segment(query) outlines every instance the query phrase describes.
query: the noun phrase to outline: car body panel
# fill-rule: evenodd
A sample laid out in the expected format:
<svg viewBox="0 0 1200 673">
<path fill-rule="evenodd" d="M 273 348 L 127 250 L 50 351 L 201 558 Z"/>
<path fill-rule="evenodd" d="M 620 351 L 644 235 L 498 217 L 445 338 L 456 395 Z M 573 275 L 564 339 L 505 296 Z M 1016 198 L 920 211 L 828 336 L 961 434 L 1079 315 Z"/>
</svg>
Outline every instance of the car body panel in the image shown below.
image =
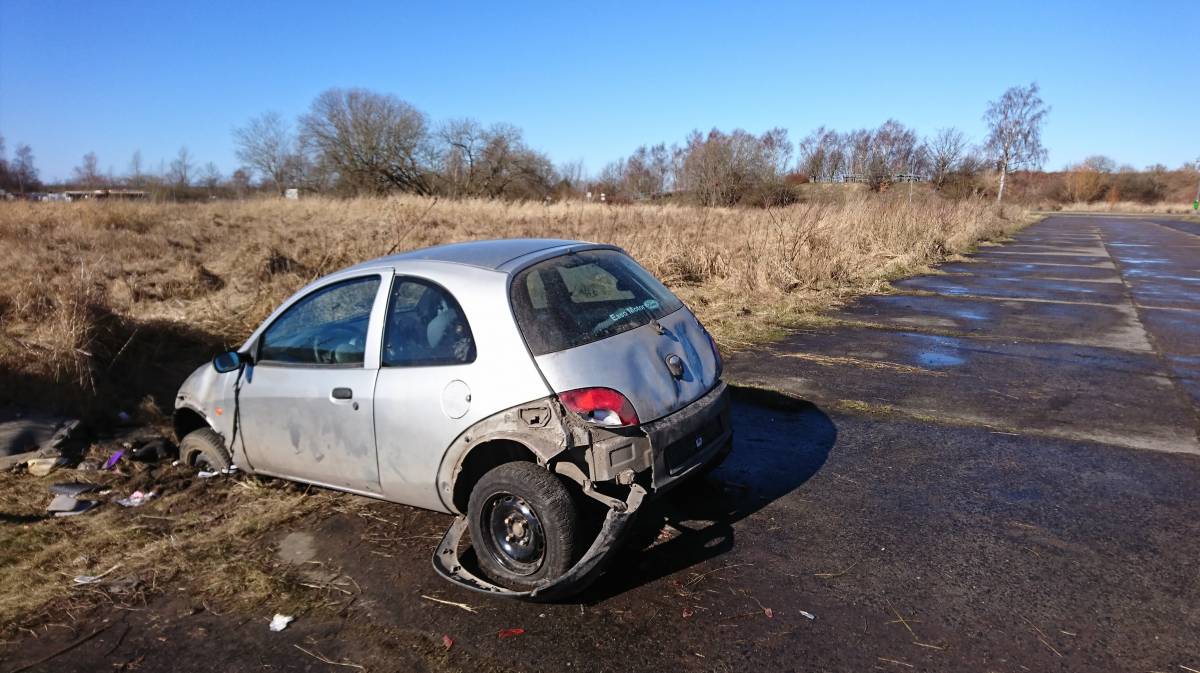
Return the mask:
<svg viewBox="0 0 1200 673">
<path fill-rule="evenodd" d="M 508 310 L 506 274 L 475 268 L 462 268 L 449 275 L 432 262 L 409 263 L 396 278 L 413 277 L 435 282 L 454 296 L 461 305 L 475 341 L 476 357 L 472 363 L 452 365 L 381 368 L 375 390 L 375 423 L 382 492 L 388 499 L 435 510 L 450 511 L 439 495 L 436 476 L 449 447 L 471 426 L 503 409 L 548 396 L 548 388 L 524 349 L 524 344 Z"/>
<path fill-rule="evenodd" d="M 537 356 L 536 362 L 555 393 L 587 387 L 607 387 L 621 392 L 633 405 L 642 424 L 655 420 L 680 409 L 710 391 L 716 383 L 718 364 L 703 328 L 688 309 L 684 307 L 658 320 L 662 334 L 650 323 L 607 338 L 563 351 Z M 673 376 L 666 361 L 673 354 L 682 360 L 683 370 L 680 376 Z"/>
</svg>

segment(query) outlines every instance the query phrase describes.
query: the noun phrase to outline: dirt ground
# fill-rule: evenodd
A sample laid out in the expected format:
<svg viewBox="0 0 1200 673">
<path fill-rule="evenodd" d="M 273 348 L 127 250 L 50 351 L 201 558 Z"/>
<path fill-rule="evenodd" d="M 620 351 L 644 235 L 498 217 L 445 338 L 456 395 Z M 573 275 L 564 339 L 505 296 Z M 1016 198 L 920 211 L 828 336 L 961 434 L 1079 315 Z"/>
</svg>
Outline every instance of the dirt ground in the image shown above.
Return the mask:
<svg viewBox="0 0 1200 673">
<path fill-rule="evenodd" d="M 1197 451 L 1197 358 L 1199 238 L 1184 227 L 1136 220 L 1056 217 L 1030 228 L 1008 246 L 986 249 L 973 264 L 948 265 L 941 274 L 900 282 L 898 294 L 865 298 L 818 327 L 798 331 L 772 347 L 741 354 L 728 363 L 728 377 L 737 382 L 734 455 L 711 478 L 670 494 L 644 510 L 627 545 L 598 584 L 571 603 L 541 604 L 498 600 L 454 588 L 435 576 L 428 559 L 450 517 L 357 498 L 271 486 L 249 487 L 245 476 L 181 483 L 175 496 L 218 508 L 230 500 L 326 498 L 321 504 L 247 536 L 229 554 L 232 576 L 245 577 L 248 562 L 275 579 L 252 605 L 238 600 L 236 585 L 214 599 L 185 569 L 129 597 L 102 581 L 95 589 L 105 597 L 64 607 L 26 630 L 9 627 L 0 646 L 0 671 L 344 671 L 785 670 L 808 671 L 1200 671 L 1200 579 L 1193 561 L 1200 553 L 1200 467 Z M 62 525 L 62 520 L 6 521 L 6 532 Z M 281 633 L 267 629 L 276 611 L 297 618 Z"/>
</svg>

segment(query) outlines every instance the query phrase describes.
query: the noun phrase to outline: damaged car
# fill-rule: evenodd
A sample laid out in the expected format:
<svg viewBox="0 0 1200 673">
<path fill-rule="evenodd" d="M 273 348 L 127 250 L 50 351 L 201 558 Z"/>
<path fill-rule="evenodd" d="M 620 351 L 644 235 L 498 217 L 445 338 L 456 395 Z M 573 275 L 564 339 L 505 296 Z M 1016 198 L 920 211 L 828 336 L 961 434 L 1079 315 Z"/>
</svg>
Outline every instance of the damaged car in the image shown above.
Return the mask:
<svg viewBox="0 0 1200 673">
<path fill-rule="evenodd" d="M 451 244 L 375 259 L 318 279 L 289 298 L 235 351 L 222 354 L 189 376 L 177 395 L 174 423 L 183 460 L 213 470 L 234 464 L 249 473 L 287 479 L 457 515 L 432 559 L 438 573 L 459 585 L 487 593 L 548 599 L 580 591 L 600 573 L 644 499 L 715 467 L 732 447 L 728 394 L 715 341 L 681 300 L 618 247 L 577 241 L 512 239 Z M 460 549 L 468 538 L 472 554 Z"/>
</svg>

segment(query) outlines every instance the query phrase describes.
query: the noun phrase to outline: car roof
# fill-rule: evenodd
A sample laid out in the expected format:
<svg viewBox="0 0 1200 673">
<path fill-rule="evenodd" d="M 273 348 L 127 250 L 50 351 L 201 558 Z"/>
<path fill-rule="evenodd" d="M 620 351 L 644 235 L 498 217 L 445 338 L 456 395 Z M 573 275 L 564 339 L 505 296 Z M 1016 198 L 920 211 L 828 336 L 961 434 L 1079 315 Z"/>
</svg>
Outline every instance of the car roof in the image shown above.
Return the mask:
<svg viewBox="0 0 1200 673">
<path fill-rule="evenodd" d="M 518 260 L 530 256 L 537 259 L 564 253 L 571 249 L 579 249 L 583 247 L 601 247 L 594 244 L 576 240 L 515 238 L 472 241 L 440 245 L 386 256 L 367 261 L 351 267 L 344 271 L 361 270 L 382 267 L 403 266 L 405 262 L 430 261 L 465 265 L 506 273 L 516 269 Z"/>
</svg>

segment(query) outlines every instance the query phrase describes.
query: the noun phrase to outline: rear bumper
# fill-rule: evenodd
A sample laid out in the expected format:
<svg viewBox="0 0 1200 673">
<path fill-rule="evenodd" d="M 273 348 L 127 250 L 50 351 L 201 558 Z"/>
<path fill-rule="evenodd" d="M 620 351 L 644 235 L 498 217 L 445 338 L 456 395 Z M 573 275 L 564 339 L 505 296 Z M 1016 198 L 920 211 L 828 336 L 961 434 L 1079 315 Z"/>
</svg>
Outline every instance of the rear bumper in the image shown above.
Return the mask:
<svg viewBox="0 0 1200 673">
<path fill-rule="evenodd" d="M 728 450 L 732 440 L 732 427 L 730 421 L 730 395 L 725 382 L 719 382 L 713 390 L 675 413 L 641 426 L 651 444 L 652 477 L 651 482 L 654 491 L 661 492 L 682 481 L 696 471 L 701 469 L 723 451 Z"/>
</svg>

